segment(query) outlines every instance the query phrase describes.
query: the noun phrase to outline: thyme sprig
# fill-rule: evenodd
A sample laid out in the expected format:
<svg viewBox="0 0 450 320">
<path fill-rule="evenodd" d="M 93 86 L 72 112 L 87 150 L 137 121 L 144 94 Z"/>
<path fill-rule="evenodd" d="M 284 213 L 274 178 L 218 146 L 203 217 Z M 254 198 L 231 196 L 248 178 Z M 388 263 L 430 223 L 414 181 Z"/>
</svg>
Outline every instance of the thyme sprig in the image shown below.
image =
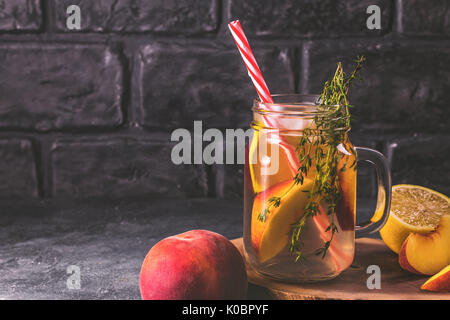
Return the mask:
<svg viewBox="0 0 450 320">
<path fill-rule="evenodd" d="M 259 221 L 265 221 L 272 208 L 279 207 L 283 197 L 287 195 L 296 184 L 303 185 L 305 179 L 311 171 L 315 171 L 311 189 L 304 191 L 308 193 L 308 201 L 304 209 L 304 213 L 296 222 L 291 225 L 291 233 L 289 249 L 296 257 L 294 261 L 298 261 L 304 257 L 303 249 L 304 245 L 301 239 L 302 232 L 305 228 L 307 218 L 321 214 L 321 209 L 326 208 L 326 215 L 330 217 L 330 223 L 325 232 L 330 232 L 330 239 L 324 242 L 324 246 L 316 250 L 315 254 L 325 258 L 334 236 L 338 232 L 338 228 L 334 221 L 337 205 L 341 198 L 341 191 L 338 172 L 347 170 L 347 162 L 350 154 L 356 155 L 353 149 L 347 150 L 345 146 L 347 137 L 347 132 L 350 127 L 350 118 L 348 96 L 349 89 L 353 80 L 359 77 L 359 72 L 365 59 L 364 55 L 359 57 L 355 60 L 356 64 L 351 74 L 347 75 L 343 70 L 342 64 L 339 62 L 335 73 L 331 80 L 326 82 L 320 97 L 320 104 L 317 108 L 317 112 L 313 119 L 314 126 L 310 128 L 305 128 L 296 149 L 300 160 L 300 164 L 291 186 L 284 194 L 270 198 L 266 207 L 258 216 Z M 340 152 L 338 146 L 340 146 L 346 150 L 347 154 Z M 338 170 L 339 163 L 345 158 L 344 165 Z M 348 167 L 356 169 L 356 160 Z"/>
</svg>

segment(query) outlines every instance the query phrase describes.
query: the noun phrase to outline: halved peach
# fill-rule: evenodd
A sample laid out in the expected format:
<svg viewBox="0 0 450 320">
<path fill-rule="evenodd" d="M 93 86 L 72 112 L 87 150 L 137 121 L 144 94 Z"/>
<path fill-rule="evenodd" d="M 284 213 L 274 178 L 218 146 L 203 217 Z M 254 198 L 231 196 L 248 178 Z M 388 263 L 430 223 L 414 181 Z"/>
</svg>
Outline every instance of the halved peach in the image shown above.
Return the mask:
<svg viewBox="0 0 450 320">
<path fill-rule="evenodd" d="M 302 186 L 301 184 L 293 185 L 293 180 L 291 179 L 279 183 L 260 193 L 255 198 L 253 204 L 251 226 L 251 239 L 253 248 L 260 261 L 264 262 L 275 256 L 289 244 L 289 236 L 292 224 L 298 220 L 302 215 L 308 200 L 309 192 L 312 186 L 312 179 L 305 179 Z M 265 210 L 271 197 L 282 197 L 278 207 L 272 206 L 265 219 L 260 219 L 259 215 Z"/>
<path fill-rule="evenodd" d="M 399 263 L 402 268 L 413 273 L 430 275 L 434 275 L 446 266 L 450 264 L 450 215 L 443 215 L 436 229 L 429 233 L 425 234 L 411 233 L 404 242 L 399 254 Z"/>
<path fill-rule="evenodd" d="M 450 292 L 450 264 L 443 269 L 439 272 L 427 280 L 421 287 L 422 290 L 432 291 L 445 292 Z"/>
</svg>

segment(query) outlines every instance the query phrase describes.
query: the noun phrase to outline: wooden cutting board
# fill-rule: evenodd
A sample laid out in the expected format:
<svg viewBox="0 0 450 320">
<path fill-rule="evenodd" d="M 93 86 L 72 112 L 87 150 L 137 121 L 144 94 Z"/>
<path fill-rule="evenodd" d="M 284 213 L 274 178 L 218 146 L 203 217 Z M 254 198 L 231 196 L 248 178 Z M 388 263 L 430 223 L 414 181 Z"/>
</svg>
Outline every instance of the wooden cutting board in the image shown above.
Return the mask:
<svg viewBox="0 0 450 320">
<path fill-rule="evenodd" d="M 255 286 L 249 285 L 250 299 L 252 295 L 258 297 L 285 300 L 337 299 L 364 300 L 385 299 L 389 300 L 406 299 L 425 299 L 450 300 L 450 293 L 434 293 L 420 290 L 420 286 L 427 280 L 429 276 L 418 276 L 403 270 L 399 267 L 397 255 L 388 249 L 382 240 L 364 238 L 356 240 L 356 253 L 352 266 L 340 274 L 337 278 L 327 281 L 309 284 L 293 284 L 280 282 L 266 278 L 254 271 L 246 260 L 246 266 L 249 283 Z M 381 289 L 368 290 L 366 282 L 369 276 L 366 269 L 370 265 L 379 265 L 381 270 Z M 244 257 L 242 237 L 232 241 Z"/>
</svg>

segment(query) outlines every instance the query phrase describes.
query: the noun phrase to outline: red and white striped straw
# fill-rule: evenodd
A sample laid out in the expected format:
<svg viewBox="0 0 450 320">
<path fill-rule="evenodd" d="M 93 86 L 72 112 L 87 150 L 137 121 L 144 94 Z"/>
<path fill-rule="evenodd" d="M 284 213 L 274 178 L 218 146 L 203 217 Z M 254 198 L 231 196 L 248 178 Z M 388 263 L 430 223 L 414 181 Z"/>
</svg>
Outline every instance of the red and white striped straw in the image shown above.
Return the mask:
<svg viewBox="0 0 450 320">
<path fill-rule="evenodd" d="M 273 101 L 268 88 L 258 65 L 242 28 L 238 19 L 234 21 L 229 23 L 228 26 L 231 32 L 236 43 L 240 53 L 244 61 L 251 79 L 262 102 L 267 103 L 273 103 Z"/>
<path fill-rule="evenodd" d="M 254 56 L 244 32 L 238 19 L 229 23 L 228 25 L 240 53 L 243 59 L 249 75 L 255 87 L 259 97 L 263 103 L 274 103 L 271 95 Z M 293 174 L 297 173 L 298 164 L 295 152 L 286 142 L 280 135 L 276 135 L 270 134 L 271 139 L 274 143 L 278 143 L 287 156 L 290 166 L 290 168 Z M 266 125 L 270 127 L 276 127 L 276 124 L 271 122 L 268 117 L 263 116 L 262 118 Z"/>
</svg>

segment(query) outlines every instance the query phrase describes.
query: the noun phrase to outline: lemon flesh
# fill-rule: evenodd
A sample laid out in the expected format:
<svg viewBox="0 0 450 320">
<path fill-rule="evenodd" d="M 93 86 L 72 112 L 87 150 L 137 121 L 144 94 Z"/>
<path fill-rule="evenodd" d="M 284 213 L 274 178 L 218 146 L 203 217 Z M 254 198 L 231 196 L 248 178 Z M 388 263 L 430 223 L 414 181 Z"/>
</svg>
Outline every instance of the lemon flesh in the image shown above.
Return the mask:
<svg viewBox="0 0 450 320">
<path fill-rule="evenodd" d="M 386 225 L 380 230 L 380 234 L 383 240 L 390 249 L 398 254 L 404 241 L 411 232 L 423 234 L 433 231 L 435 229 L 443 215 L 450 215 L 450 199 L 444 195 L 433 190 L 420 186 L 404 184 L 393 186 L 392 191 L 391 211 Z"/>
</svg>

